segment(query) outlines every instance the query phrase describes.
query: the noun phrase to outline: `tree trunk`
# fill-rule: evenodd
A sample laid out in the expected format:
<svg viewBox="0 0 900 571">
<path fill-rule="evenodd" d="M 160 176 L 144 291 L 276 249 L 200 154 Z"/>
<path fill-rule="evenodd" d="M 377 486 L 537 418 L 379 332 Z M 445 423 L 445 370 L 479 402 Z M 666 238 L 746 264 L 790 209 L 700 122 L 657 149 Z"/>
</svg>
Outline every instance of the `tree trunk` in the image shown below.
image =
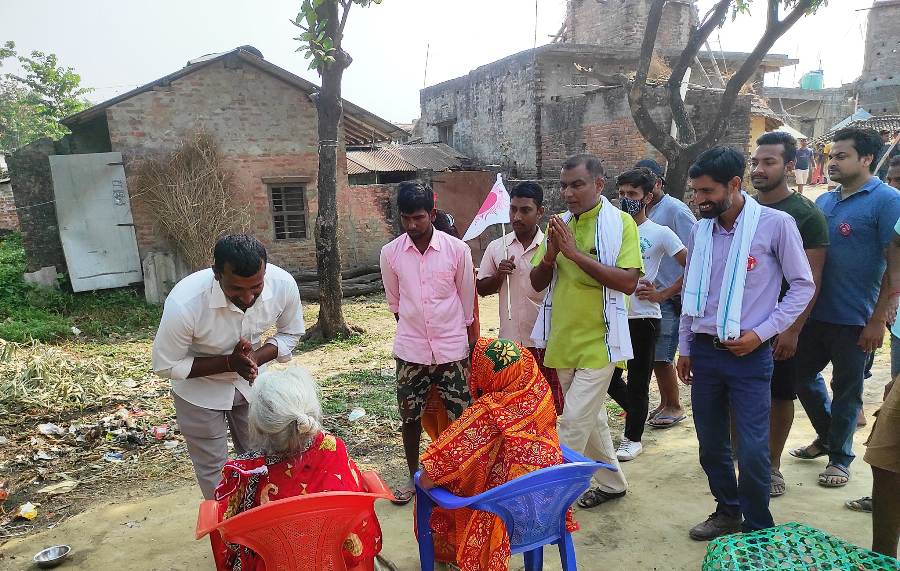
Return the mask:
<svg viewBox="0 0 900 571">
<path fill-rule="evenodd" d="M 326 340 L 351 334 L 342 311 L 341 256 L 338 240 L 337 185 L 337 149 L 339 142 L 339 124 L 342 114 L 341 91 L 342 74 L 348 63 L 344 53 L 338 48 L 335 54 L 335 61 L 322 68 L 322 85 L 317 98 L 319 148 L 318 163 L 318 211 L 315 230 L 317 268 L 319 277 L 320 310 L 317 324 L 313 329 Z M 334 38 L 338 28 L 338 2 L 323 2 L 320 7 L 328 21 L 329 36 Z"/>
<path fill-rule="evenodd" d="M 665 178 L 666 182 L 666 193 L 682 201 L 687 193 L 687 174 L 694 158 L 688 159 L 685 153 L 678 153 L 673 156 L 667 156 L 667 165 Z"/>
</svg>

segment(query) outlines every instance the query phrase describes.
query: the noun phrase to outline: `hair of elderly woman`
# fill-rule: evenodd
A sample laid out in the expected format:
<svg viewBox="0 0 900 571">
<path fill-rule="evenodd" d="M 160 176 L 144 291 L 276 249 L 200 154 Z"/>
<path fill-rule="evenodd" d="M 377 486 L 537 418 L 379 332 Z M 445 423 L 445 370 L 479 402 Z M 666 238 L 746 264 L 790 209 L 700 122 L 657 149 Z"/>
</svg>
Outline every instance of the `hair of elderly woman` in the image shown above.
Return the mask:
<svg viewBox="0 0 900 571">
<path fill-rule="evenodd" d="M 259 376 L 254 384 L 254 394 L 249 411 L 249 426 L 256 447 L 266 454 L 288 454 L 302 451 L 322 429 L 321 422 L 322 411 L 316 383 L 309 371 L 300 367 L 292 367 L 284 370 L 269 370 Z"/>
</svg>

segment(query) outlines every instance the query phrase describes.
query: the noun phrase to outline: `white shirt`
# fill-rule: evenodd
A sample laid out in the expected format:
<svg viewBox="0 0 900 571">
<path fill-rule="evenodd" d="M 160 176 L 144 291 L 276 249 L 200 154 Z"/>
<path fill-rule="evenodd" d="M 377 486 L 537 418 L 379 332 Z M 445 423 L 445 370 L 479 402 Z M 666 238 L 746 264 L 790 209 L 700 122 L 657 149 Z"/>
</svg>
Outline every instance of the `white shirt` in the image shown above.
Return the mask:
<svg viewBox="0 0 900 571">
<path fill-rule="evenodd" d="M 173 392 L 183 399 L 197 406 L 214 410 L 231 410 L 236 388 L 248 401 L 252 398 L 250 384 L 233 371 L 205 377 L 187 378 L 193 365 L 194 358 L 226 355 L 231 353 L 241 337 L 250 341 L 255 349 L 263 345 L 262 334 L 275 324 L 277 333 L 264 341 L 278 347 L 277 362 L 287 362 L 305 329 L 298 286 L 294 278 L 287 271 L 267 263 L 262 292 L 254 304 L 244 313 L 226 298 L 211 268 L 196 272 L 184 278 L 172 289 L 165 302 L 163 314 L 153 345 L 152 366 L 155 373 L 162 377 L 171 379 Z"/>
<path fill-rule="evenodd" d="M 648 219 L 638 226 L 639 241 L 644 267 L 644 275 L 643 280 L 654 282 L 664 257 L 673 257 L 679 252 L 686 248 L 677 235 L 669 228 Z M 638 299 L 633 293 L 630 297 L 629 319 L 638 318 L 661 318 L 661 311 L 658 303 Z"/>
<path fill-rule="evenodd" d="M 511 320 L 507 305 L 507 279 L 502 280 L 500 291 L 500 328 L 499 337 L 517 342 L 525 347 L 536 347 L 535 343 L 530 337 L 547 289 L 537 292 L 531 287 L 530 272 L 532 268 L 531 259 L 544 240 L 544 234 L 538 227 L 536 236 L 526 250 L 513 232 L 491 242 L 484 252 L 478 274 L 479 279 L 497 275 L 501 261 L 508 258 L 513 258 L 516 268 L 509 278 L 511 309 Z"/>
</svg>

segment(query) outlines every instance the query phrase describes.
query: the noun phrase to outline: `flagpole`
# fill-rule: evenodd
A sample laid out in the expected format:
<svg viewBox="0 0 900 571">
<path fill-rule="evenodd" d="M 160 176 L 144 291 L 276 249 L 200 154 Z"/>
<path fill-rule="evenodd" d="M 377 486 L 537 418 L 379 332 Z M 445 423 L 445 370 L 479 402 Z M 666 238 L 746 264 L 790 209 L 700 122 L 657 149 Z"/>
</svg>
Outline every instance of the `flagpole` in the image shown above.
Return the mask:
<svg viewBox="0 0 900 571">
<path fill-rule="evenodd" d="M 506 274 L 506 282 L 507 290 L 506 294 L 507 300 L 507 306 L 508 320 L 511 321 L 512 320 L 511 309 L 511 296 L 509 274 Z M 501 223 L 502 229 L 502 238 L 504 246 L 504 259 L 509 259 L 508 245 L 506 238 L 505 223 Z"/>
</svg>

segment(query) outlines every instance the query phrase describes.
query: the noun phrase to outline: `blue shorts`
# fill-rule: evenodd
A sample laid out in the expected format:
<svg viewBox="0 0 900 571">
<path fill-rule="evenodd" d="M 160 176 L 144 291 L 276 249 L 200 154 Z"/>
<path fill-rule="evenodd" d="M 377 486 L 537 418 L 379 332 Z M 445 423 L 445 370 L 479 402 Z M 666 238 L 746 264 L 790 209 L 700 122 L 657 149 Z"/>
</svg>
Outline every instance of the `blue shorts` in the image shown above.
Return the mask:
<svg viewBox="0 0 900 571">
<path fill-rule="evenodd" d="M 655 351 L 655 362 L 673 363 L 678 345 L 679 337 L 679 328 L 682 305 L 680 296 L 676 295 L 669 299 L 660 303 L 661 313 L 660 329 Z"/>
</svg>

